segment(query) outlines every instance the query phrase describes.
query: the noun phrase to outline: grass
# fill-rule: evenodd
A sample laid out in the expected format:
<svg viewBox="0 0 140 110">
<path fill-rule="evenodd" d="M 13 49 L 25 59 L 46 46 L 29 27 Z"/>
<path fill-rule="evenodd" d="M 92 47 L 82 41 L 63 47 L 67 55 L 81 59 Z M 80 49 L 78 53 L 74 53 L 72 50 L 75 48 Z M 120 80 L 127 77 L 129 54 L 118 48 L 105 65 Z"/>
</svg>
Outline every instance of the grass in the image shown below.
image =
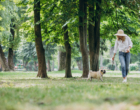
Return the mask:
<svg viewBox="0 0 140 110">
<path fill-rule="evenodd" d="M 64 71 L 58 72 L 50 72 L 48 73 L 49 79 L 45 79 L 37 78 L 35 77 L 37 73 L 38 72 L 1 72 L 0 75 L 0 110 L 56 110 L 90 110 L 88 109 L 97 110 L 121 110 L 119 109 L 126 110 L 136 110 L 140 109 L 140 93 L 139 95 L 140 87 L 140 74 L 138 73 L 130 73 L 129 77 L 128 78 L 128 83 L 122 83 L 121 73 L 119 72 L 107 72 L 104 77 L 102 82 L 99 80 L 95 79 L 91 81 L 88 81 L 85 79 L 80 78 L 82 71 L 75 70 L 73 71 L 72 72 L 74 77 L 72 78 L 64 78 Z"/>
</svg>

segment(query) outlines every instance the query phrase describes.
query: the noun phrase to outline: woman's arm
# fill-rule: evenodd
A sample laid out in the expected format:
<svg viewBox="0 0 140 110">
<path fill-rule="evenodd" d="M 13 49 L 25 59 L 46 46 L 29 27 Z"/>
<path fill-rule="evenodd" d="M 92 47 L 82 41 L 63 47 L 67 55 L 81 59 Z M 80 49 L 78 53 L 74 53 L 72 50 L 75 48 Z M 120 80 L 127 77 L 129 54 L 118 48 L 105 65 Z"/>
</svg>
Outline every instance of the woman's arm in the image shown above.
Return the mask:
<svg viewBox="0 0 140 110">
<path fill-rule="evenodd" d="M 112 60 L 114 60 L 116 53 L 114 53 L 114 56 L 113 54 Z"/>
<path fill-rule="evenodd" d="M 132 48 L 133 44 L 129 36 L 126 37 L 128 37 L 128 41 L 130 49 Z"/>
<path fill-rule="evenodd" d="M 133 44 L 129 36 L 127 36 L 128 38 L 129 48 L 127 49 L 127 53 L 130 52 L 131 47 L 132 49 Z"/>
</svg>

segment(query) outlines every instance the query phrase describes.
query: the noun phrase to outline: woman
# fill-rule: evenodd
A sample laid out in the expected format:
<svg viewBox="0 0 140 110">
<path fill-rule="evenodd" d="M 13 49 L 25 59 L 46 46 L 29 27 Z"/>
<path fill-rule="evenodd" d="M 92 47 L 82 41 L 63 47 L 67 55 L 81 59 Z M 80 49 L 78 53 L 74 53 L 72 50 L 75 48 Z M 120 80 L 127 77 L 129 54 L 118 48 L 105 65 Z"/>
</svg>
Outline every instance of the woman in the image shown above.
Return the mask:
<svg viewBox="0 0 140 110">
<path fill-rule="evenodd" d="M 113 62 L 118 48 L 119 50 L 119 58 L 121 65 L 123 80 L 123 82 L 127 82 L 127 75 L 129 70 L 130 56 L 130 49 L 131 49 L 133 44 L 130 38 L 130 37 L 123 33 L 125 32 L 121 29 L 119 29 L 117 33 L 118 34 L 115 34 L 117 37 L 114 48 L 114 56 L 112 58 Z"/>
</svg>

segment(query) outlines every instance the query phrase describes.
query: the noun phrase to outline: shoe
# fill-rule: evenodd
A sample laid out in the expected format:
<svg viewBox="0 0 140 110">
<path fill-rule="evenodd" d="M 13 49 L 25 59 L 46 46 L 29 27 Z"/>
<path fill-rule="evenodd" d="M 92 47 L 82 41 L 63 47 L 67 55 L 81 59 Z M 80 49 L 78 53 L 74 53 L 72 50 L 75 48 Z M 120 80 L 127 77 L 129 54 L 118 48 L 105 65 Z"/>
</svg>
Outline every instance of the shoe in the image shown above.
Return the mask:
<svg viewBox="0 0 140 110">
<path fill-rule="evenodd" d="M 125 78 L 126 80 L 127 83 L 127 77 Z"/>
<path fill-rule="evenodd" d="M 127 79 L 125 79 L 122 81 L 123 83 L 127 82 Z"/>
</svg>

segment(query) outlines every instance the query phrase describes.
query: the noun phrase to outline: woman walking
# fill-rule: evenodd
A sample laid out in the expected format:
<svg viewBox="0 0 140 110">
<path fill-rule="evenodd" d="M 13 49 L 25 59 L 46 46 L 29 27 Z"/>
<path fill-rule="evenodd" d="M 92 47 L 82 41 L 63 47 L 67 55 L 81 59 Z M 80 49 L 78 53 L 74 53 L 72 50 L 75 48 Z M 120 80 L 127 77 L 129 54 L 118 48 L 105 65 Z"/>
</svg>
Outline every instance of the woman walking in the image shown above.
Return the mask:
<svg viewBox="0 0 140 110">
<path fill-rule="evenodd" d="M 129 70 L 130 56 L 130 49 L 131 49 L 133 44 L 130 38 L 130 37 L 123 33 L 125 32 L 121 29 L 119 29 L 117 33 L 118 34 L 115 34 L 117 37 L 114 48 L 114 56 L 112 58 L 113 62 L 118 48 L 119 50 L 119 58 L 121 65 L 122 74 L 123 78 L 123 82 L 127 82 L 127 75 Z"/>
</svg>

